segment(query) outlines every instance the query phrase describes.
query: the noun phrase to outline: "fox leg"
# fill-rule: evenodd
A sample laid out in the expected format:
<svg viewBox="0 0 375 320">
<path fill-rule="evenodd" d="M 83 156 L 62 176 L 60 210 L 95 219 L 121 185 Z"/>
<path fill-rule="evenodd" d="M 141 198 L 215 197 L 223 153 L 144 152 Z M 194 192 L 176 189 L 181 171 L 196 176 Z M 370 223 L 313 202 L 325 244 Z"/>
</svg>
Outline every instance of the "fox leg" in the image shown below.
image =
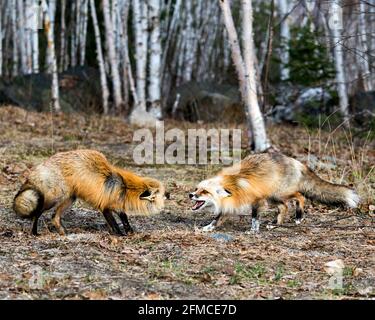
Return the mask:
<svg viewBox="0 0 375 320">
<path fill-rule="evenodd" d="M 32 232 L 31 232 L 33 236 L 38 236 L 37 228 L 38 226 L 38 221 L 40 217 L 43 212 L 44 211 L 40 210 L 39 211 L 35 213 L 35 215 L 33 219 Z"/>
<path fill-rule="evenodd" d="M 281 202 L 278 206 L 279 214 L 278 212 L 277 221 L 277 225 L 279 225 L 283 224 L 285 217 L 288 211 L 288 207 L 285 202 Z"/>
<path fill-rule="evenodd" d="M 252 206 L 252 216 L 251 231 L 254 232 L 259 232 L 260 223 L 258 215 L 259 211 L 261 211 L 264 209 L 265 203 L 266 202 L 262 201 L 257 203 Z"/>
<path fill-rule="evenodd" d="M 52 223 L 60 235 L 65 235 L 66 233 L 65 229 L 62 223 L 61 222 L 61 216 L 70 208 L 74 201 L 74 198 L 69 198 L 63 202 L 58 206 L 52 219 Z"/>
<path fill-rule="evenodd" d="M 295 196 L 295 197 L 297 200 L 297 205 L 296 209 L 295 222 L 297 225 L 301 223 L 303 221 L 304 217 L 304 208 L 305 200 L 304 196 L 300 193 L 296 193 Z"/>
<path fill-rule="evenodd" d="M 108 224 L 113 232 L 114 233 L 117 235 L 123 236 L 124 235 L 121 230 L 115 219 L 112 214 L 111 210 L 107 209 L 104 209 L 103 212 L 103 214 Z"/>
<path fill-rule="evenodd" d="M 217 227 L 223 224 L 226 219 L 226 216 L 221 213 L 220 212 L 210 224 L 203 227 L 201 231 L 208 232 L 215 230 L 216 228 Z"/>
<path fill-rule="evenodd" d="M 121 212 L 120 211 L 119 216 L 122 222 L 123 226 L 124 229 L 126 234 L 130 233 L 134 233 L 133 228 L 130 226 L 127 215 L 125 212 Z"/>
</svg>

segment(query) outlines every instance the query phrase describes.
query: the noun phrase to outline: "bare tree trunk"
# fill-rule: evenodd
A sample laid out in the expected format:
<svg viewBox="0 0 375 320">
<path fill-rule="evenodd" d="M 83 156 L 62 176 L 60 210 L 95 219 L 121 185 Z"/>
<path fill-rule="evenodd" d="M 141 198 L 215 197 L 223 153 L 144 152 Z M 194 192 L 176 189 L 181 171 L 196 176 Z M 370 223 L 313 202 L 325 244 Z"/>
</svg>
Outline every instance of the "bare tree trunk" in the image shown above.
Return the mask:
<svg viewBox="0 0 375 320">
<path fill-rule="evenodd" d="M 66 69 L 66 24 L 65 20 L 66 10 L 66 0 L 61 0 L 61 25 L 60 44 L 60 65 L 59 69 L 61 73 L 62 72 Z"/>
<path fill-rule="evenodd" d="M 83 0 L 83 1 L 81 5 L 81 16 L 82 22 L 81 20 L 80 39 L 80 66 L 84 66 L 85 62 L 86 52 L 86 44 L 87 32 L 88 12 L 88 0 Z"/>
<path fill-rule="evenodd" d="M 16 0 L 9 0 L 11 8 L 11 28 L 13 36 L 13 61 L 12 72 L 12 76 L 17 76 L 18 74 L 19 61 L 18 50 L 18 44 L 19 38 L 18 40 L 17 24 L 16 17 L 17 17 L 16 13 L 17 11 Z"/>
<path fill-rule="evenodd" d="M 281 46 L 280 58 L 281 60 L 281 80 L 285 80 L 289 79 L 289 70 L 288 66 L 289 60 L 289 46 L 290 36 L 289 19 L 287 16 L 289 13 L 289 0 L 279 0 L 279 5 L 280 19 L 283 19 L 280 26 Z"/>
<path fill-rule="evenodd" d="M 139 106 L 135 107 L 146 111 L 146 85 L 147 51 L 147 37 L 147 8 L 146 4 L 142 4 L 139 0 L 132 0 L 133 8 L 133 12 L 135 33 L 136 43 L 136 81 L 137 95 L 139 102 Z M 146 38 L 144 34 L 144 33 L 146 33 Z"/>
<path fill-rule="evenodd" d="M 232 51 L 232 58 L 236 68 L 239 78 L 241 93 L 245 106 L 245 111 L 252 135 L 254 144 L 255 151 L 260 152 L 265 150 L 269 147 L 269 143 L 267 139 L 265 127 L 262 115 L 258 103 L 256 89 L 256 79 L 254 63 L 254 49 L 252 29 L 252 9 L 251 0 L 242 0 L 243 22 L 242 26 L 243 32 L 243 42 L 245 61 L 245 63 L 242 57 L 237 34 L 234 24 L 229 3 L 228 0 L 220 0 L 220 6 L 222 10 L 224 21 L 228 34 L 228 36 Z"/>
<path fill-rule="evenodd" d="M 103 56 L 100 33 L 96 11 L 95 5 L 95 1 L 94 0 L 90 0 L 90 7 L 94 30 L 96 43 L 96 48 L 98 64 L 100 72 L 100 77 L 102 94 L 103 106 L 103 110 L 104 114 L 108 114 L 108 101 L 109 93 L 106 75 Z"/>
<path fill-rule="evenodd" d="M 348 126 L 349 124 L 348 96 L 347 92 L 346 83 L 345 71 L 344 66 L 344 60 L 342 46 L 342 40 L 341 30 L 342 26 L 336 25 L 331 26 L 332 37 L 333 39 L 334 52 L 334 56 L 336 73 L 336 80 L 338 88 L 339 101 L 340 105 L 340 110 L 342 114 L 345 126 Z M 342 9 L 336 2 L 332 1 L 331 4 L 331 12 L 338 12 Z"/>
<path fill-rule="evenodd" d="M 55 20 L 56 8 L 56 0 L 50 0 L 47 5 L 48 5 L 49 16 L 50 22 L 50 26 L 52 34 L 54 35 Z M 51 47 L 47 45 L 47 55 L 46 53 L 47 60 L 46 58 L 47 64 L 47 70 L 50 74 L 51 73 L 53 72 L 52 67 L 53 69 L 53 62 L 51 61 L 53 54 L 48 50 L 52 50 L 49 48 Z M 57 59 L 56 56 L 55 54 L 55 59 Z"/>
<path fill-rule="evenodd" d="M 149 82 L 148 93 L 150 104 L 150 113 L 159 119 L 162 117 L 161 102 L 161 60 L 162 50 L 161 46 L 160 23 L 160 0 L 149 0 L 150 16 L 151 23 L 150 46 L 149 78 Z"/>
<path fill-rule="evenodd" d="M 248 111 L 250 124 L 252 129 L 254 146 L 256 152 L 262 152 L 270 147 L 267 137 L 263 116 L 262 116 L 258 102 L 256 80 L 255 59 L 256 61 L 253 36 L 253 17 L 252 0 L 242 0 L 242 13 L 243 11 L 242 26 L 243 33 L 242 42 L 244 51 L 245 73 L 245 77 L 247 85 L 246 96 L 246 106 Z"/>
<path fill-rule="evenodd" d="M 115 106 L 117 113 L 121 113 L 123 106 L 123 102 L 121 90 L 121 82 L 118 68 L 119 64 L 118 65 L 118 60 L 115 48 L 114 38 L 114 34 L 112 20 L 110 14 L 110 8 L 108 0 L 102 0 L 103 6 L 103 13 L 105 25 L 107 46 L 108 48 L 108 53 L 109 61 L 111 69 L 111 73 Z"/>
<path fill-rule="evenodd" d="M 58 74 L 56 57 L 55 48 L 54 35 L 49 14 L 51 14 L 47 4 L 46 0 L 42 0 L 42 6 L 44 13 L 44 26 L 47 39 L 48 47 L 48 54 L 50 55 L 48 60 L 51 64 L 50 69 L 52 73 L 52 93 L 51 95 L 52 105 L 55 111 L 59 112 L 61 109 L 59 101 L 59 89 Z"/>
<path fill-rule="evenodd" d="M 18 24 L 18 31 L 19 35 L 18 39 L 19 39 L 18 43 L 20 55 L 21 67 L 22 74 L 27 74 L 27 63 L 25 33 L 25 24 L 24 13 L 25 13 L 24 9 L 23 0 L 17 0 Z"/>
<path fill-rule="evenodd" d="M 365 91 L 373 91 L 370 69 L 369 64 L 368 58 L 369 59 L 367 39 L 367 33 L 368 31 L 366 27 L 366 6 L 364 2 L 360 1 L 359 4 L 359 11 L 360 9 L 359 16 L 359 37 L 361 50 L 361 54 L 359 58 L 361 59 L 360 63 L 361 69 L 361 75 L 363 80 Z"/>
<path fill-rule="evenodd" d="M 34 2 L 30 0 L 31 13 L 32 15 L 30 19 L 31 19 L 32 29 L 32 72 L 35 74 L 39 73 L 39 38 L 38 34 L 39 26 L 39 17 L 40 13 L 39 10 L 39 6 L 34 4 Z"/>
<path fill-rule="evenodd" d="M 74 1 L 72 2 L 71 11 L 71 27 L 70 25 L 71 32 L 71 36 L 70 57 L 70 63 L 71 67 L 75 67 L 77 64 L 77 41 L 76 26 L 78 22 L 77 19 L 77 12 L 79 9 L 78 4 L 79 6 L 79 1 Z"/>
</svg>

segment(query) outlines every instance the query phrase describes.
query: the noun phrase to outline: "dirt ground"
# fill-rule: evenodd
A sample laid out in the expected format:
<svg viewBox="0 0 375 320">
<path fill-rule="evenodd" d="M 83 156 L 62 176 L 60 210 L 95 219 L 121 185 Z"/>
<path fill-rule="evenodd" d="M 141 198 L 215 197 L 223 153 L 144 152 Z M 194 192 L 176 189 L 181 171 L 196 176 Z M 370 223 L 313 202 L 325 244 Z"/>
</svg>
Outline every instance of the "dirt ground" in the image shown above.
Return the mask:
<svg viewBox="0 0 375 320">
<path fill-rule="evenodd" d="M 212 220 L 210 212 L 199 214 L 191 212 L 187 195 L 197 182 L 214 174 L 220 168 L 213 166 L 164 165 L 136 166 L 132 158 L 133 144 L 133 129 L 119 118 L 72 115 L 57 115 L 32 113 L 13 107 L 0 107 L 0 299 L 258 299 L 362 299 L 375 297 L 375 218 L 374 207 L 375 183 L 374 168 L 375 158 L 374 143 L 368 136 L 338 129 L 324 130 L 308 130 L 304 128 L 284 126 L 270 126 L 269 131 L 272 142 L 287 155 L 291 155 L 305 163 L 310 159 L 319 175 L 334 182 L 353 184 L 362 197 L 361 208 L 350 211 L 308 203 L 306 220 L 299 226 L 295 225 L 292 218 L 293 203 L 289 205 L 291 217 L 282 227 L 267 231 L 266 224 L 273 219 L 275 212 L 272 207 L 262 218 L 261 232 L 257 234 L 247 232 L 250 228 L 250 216 L 236 216 L 214 233 L 203 233 L 199 229 Z M 137 233 L 127 237 L 110 236 L 103 217 L 79 201 L 63 219 L 69 234 L 61 236 L 52 231 L 50 223 L 51 212 L 45 213 L 40 220 L 39 237 L 30 236 L 31 222 L 17 218 L 11 208 L 13 198 L 29 170 L 55 152 L 78 148 L 93 148 L 103 152 L 112 162 L 141 174 L 155 177 L 163 181 L 172 195 L 161 215 L 130 217 L 130 221 Z M 335 288 L 329 286 L 331 275 L 326 272 L 324 264 L 341 258 L 345 266 L 342 270 L 342 285 Z M 166 128 L 178 127 L 186 129 L 195 125 L 166 121 Z M 219 126 L 200 124 L 204 128 Z M 244 134 L 243 145 L 245 150 L 247 143 Z"/>
</svg>

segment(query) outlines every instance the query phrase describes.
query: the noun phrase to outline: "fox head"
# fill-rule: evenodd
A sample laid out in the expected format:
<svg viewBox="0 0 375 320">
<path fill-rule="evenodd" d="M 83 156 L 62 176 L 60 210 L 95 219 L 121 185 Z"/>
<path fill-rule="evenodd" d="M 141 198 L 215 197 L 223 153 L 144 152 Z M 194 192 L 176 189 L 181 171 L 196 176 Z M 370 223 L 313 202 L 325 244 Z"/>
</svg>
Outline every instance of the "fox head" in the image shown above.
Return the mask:
<svg viewBox="0 0 375 320">
<path fill-rule="evenodd" d="M 211 179 L 205 180 L 199 183 L 196 188 L 195 191 L 190 193 L 189 197 L 194 203 L 192 210 L 195 211 L 201 210 L 206 207 L 213 207 L 216 212 L 218 212 L 224 208 L 232 206 L 230 199 L 232 196 L 231 192 L 224 188 L 220 177 L 216 177 Z"/>
<path fill-rule="evenodd" d="M 123 208 L 127 213 L 134 214 L 158 214 L 164 207 L 164 201 L 170 196 L 165 191 L 164 185 L 158 180 L 147 177 L 141 177 L 129 172 L 122 171 L 122 178 L 125 187 L 123 197 Z"/>
<path fill-rule="evenodd" d="M 164 200 L 168 198 L 168 194 L 166 194 L 165 189 L 162 183 L 156 180 L 149 178 L 144 178 L 145 187 L 143 191 L 140 191 L 139 198 L 142 204 L 142 205 L 146 207 L 148 212 L 153 213 L 157 213 L 161 211 L 164 207 Z"/>
</svg>

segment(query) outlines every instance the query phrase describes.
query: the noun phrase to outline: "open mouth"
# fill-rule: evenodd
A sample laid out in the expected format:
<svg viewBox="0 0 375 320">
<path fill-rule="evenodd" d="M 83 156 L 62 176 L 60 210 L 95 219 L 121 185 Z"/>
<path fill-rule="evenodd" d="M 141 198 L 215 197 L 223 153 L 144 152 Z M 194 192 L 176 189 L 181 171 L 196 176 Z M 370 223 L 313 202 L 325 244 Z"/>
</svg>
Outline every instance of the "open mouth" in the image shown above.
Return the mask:
<svg viewBox="0 0 375 320">
<path fill-rule="evenodd" d="M 203 201 L 197 200 L 192 208 L 192 210 L 197 210 L 202 207 L 205 203 L 205 201 Z"/>
</svg>

